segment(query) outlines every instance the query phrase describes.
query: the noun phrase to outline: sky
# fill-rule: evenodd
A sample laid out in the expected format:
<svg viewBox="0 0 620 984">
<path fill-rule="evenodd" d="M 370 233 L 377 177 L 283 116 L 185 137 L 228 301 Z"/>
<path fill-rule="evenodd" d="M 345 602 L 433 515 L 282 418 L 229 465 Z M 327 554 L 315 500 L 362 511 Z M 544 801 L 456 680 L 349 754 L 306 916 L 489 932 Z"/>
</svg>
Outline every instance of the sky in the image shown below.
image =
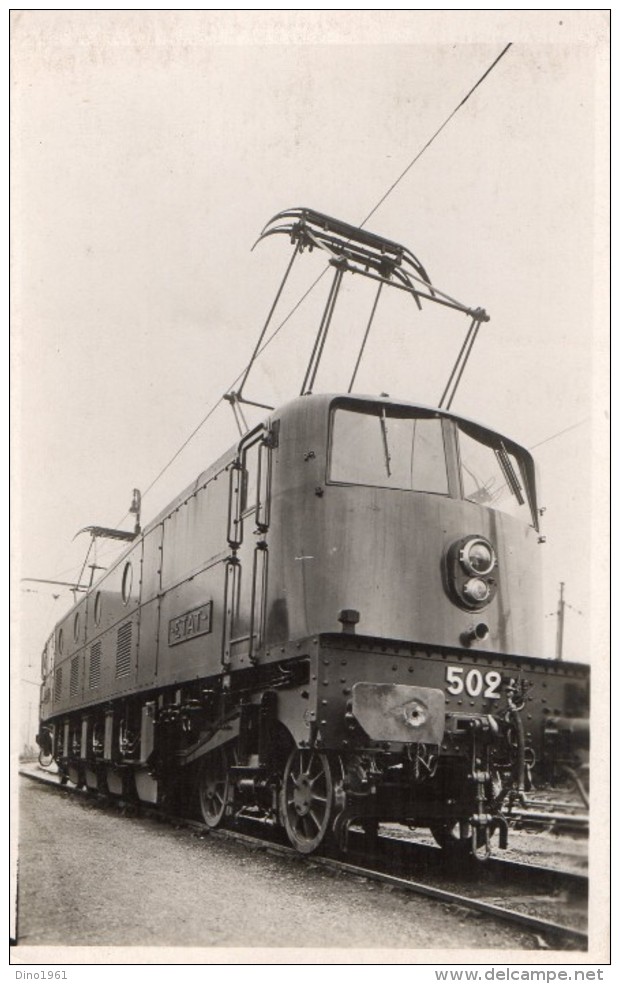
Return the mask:
<svg viewBox="0 0 620 984">
<path fill-rule="evenodd" d="M 18 581 L 18 577 L 73 579 L 79 571 L 89 540 L 75 533 L 90 524 L 131 527 L 127 512 L 134 486 L 145 490 L 245 367 L 291 253 L 284 237 L 251 248 L 267 219 L 284 208 L 305 205 L 359 224 L 508 43 L 509 51 L 372 216 L 367 228 L 406 245 L 420 258 L 437 286 L 468 305 L 489 311 L 452 409 L 482 422 L 533 449 L 540 471 L 543 520 L 544 654 L 553 657 L 559 582 L 566 584 L 565 658 L 607 665 L 599 628 L 606 619 L 606 492 L 607 225 L 607 16 L 605 11 L 455 12 L 134 12 L 127 11 L 18 11 L 12 19 L 12 325 L 16 590 L 12 614 L 18 680 L 37 681 L 44 639 L 72 602 L 69 591 Z M 436 405 L 469 322 L 462 315 L 415 307 L 410 298 L 398 295 L 380 307 L 355 389 Z M 326 277 L 256 363 L 245 395 L 275 405 L 297 395 L 328 285 Z M 143 499 L 144 523 L 238 438 L 231 410 L 223 403 Z M 346 389 L 372 299 L 370 284 L 346 283 L 318 381 L 319 389 Z M 273 323 L 278 326 L 325 265 L 315 254 L 298 261 Z M 36 732 L 36 687 L 22 684 L 23 732 Z M 115 548 L 102 544 L 97 561 L 110 562 Z"/>
</svg>

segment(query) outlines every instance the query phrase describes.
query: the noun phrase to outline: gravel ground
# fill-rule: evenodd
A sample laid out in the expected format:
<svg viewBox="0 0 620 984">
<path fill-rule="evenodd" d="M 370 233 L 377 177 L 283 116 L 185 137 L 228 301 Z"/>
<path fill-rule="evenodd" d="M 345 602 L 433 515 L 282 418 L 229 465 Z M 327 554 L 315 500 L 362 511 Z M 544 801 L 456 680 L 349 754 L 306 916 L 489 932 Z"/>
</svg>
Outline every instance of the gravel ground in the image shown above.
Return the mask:
<svg viewBox="0 0 620 984">
<path fill-rule="evenodd" d="M 284 858 L 228 841 L 194 835 L 150 819 L 131 819 L 21 778 L 19 871 L 18 876 L 18 944 L 27 945 L 278 947 L 338 947 L 442 949 L 537 949 L 538 941 L 533 934 L 455 907 L 424 899 L 372 882 L 329 873 L 307 860 Z"/>
</svg>

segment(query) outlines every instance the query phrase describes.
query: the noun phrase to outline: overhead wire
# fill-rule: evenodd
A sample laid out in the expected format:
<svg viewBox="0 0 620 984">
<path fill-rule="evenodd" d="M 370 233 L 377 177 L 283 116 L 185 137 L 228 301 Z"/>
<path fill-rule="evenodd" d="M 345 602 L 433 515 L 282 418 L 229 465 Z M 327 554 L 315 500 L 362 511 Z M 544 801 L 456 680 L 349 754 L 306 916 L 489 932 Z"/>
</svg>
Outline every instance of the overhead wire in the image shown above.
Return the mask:
<svg viewBox="0 0 620 984">
<path fill-rule="evenodd" d="M 511 46 L 511 41 L 504 48 L 455 108 L 392 184 L 359 225 L 359 229 L 363 227 L 394 190 L 437 137 L 492 71 Z M 273 340 L 326 273 L 330 267 L 326 267 L 310 286 L 280 324 L 253 356 L 249 362 L 230 385 L 228 391 L 232 390 L 237 383 L 247 375 L 247 371 L 256 357 L 262 353 Z M 142 494 L 144 498 L 188 445 L 225 399 L 221 396 L 192 431 L 174 454 L 154 478 Z M 127 518 L 128 512 L 117 525 L 121 524 Z"/>
<path fill-rule="evenodd" d="M 565 428 L 560 431 L 553 434 L 534 445 L 530 446 L 529 450 L 533 450 L 554 439 L 588 422 L 589 418 L 585 418 L 580 421 Z"/>
<path fill-rule="evenodd" d="M 223 394 L 209 410 L 174 454 L 150 483 L 142 494 L 143 499 L 154 486 L 187 446 L 216 410 L 224 401 Z M 288 314 L 259 349 L 255 357 L 262 353 L 281 330 L 321 279 L 329 267 L 326 267 L 312 283 Z M 250 363 L 249 362 L 233 381 L 227 386 L 226 392 L 232 390 L 243 377 Z M 120 526 L 129 514 L 128 510 L 116 526 Z"/>
<path fill-rule="evenodd" d="M 362 229 L 454 117 L 488 76 L 503 57 L 511 46 L 510 41 L 439 127 L 427 141 L 360 223 L 358 227 Z M 315 279 L 278 326 L 254 354 L 249 362 L 228 387 L 226 392 L 232 391 L 240 380 L 247 378 L 247 373 L 253 362 L 271 343 L 328 271 L 328 265 Z M 153 479 L 142 493 L 142 499 L 146 496 L 163 476 L 224 401 L 223 394 L 210 408 L 171 457 Z M 129 509 L 115 525 L 119 528 L 130 514 Z M 69 572 L 76 568 L 68 568 Z"/>
<path fill-rule="evenodd" d="M 512 45 L 510 41 L 480 78 L 456 107 L 431 137 L 379 200 L 360 225 L 360 229 L 368 221 L 411 169 L 437 137 L 490 73 Z"/>
</svg>

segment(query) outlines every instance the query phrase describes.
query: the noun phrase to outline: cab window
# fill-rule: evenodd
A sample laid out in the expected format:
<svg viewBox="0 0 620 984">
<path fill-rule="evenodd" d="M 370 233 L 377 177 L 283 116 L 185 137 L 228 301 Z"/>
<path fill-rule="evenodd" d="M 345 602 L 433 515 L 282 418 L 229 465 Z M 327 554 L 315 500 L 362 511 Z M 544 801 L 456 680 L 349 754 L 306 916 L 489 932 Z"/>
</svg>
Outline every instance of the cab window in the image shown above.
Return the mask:
<svg viewBox="0 0 620 984">
<path fill-rule="evenodd" d="M 366 410 L 336 408 L 332 415 L 332 422 L 329 478 L 331 482 L 409 490 L 448 495 L 448 479 L 442 425 L 440 418 L 413 415 L 404 408 L 378 405 Z"/>
<path fill-rule="evenodd" d="M 522 461 L 513 451 L 508 451 L 502 439 L 497 434 L 483 441 L 480 436 L 468 430 L 462 422 L 458 425 L 460 467 L 463 497 L 467 500 L 527 521 L 534 519 L 526 471 Z"/>
</svg>

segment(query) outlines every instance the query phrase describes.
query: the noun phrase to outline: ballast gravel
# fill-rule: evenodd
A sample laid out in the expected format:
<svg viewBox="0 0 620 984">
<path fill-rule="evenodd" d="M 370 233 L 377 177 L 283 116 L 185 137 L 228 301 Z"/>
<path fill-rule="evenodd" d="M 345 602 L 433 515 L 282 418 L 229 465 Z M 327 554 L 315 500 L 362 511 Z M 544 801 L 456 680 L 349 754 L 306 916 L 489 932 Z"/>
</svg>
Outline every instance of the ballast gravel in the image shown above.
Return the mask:
<svg viewBox="0 0 620 984">
<path fill-rule="evenodd" d="M 423 898 L 370 881 L 324 870 L 308 859 L 283 857 L 232 841 L 194 834 L 151 819 L 123 817 L 116 808 L 106 809 L 22 778 L 20 782 L 20 807 L 17 927 L 18 945 L 190 947 L 403 948 L 421 950 L 535 950 L 541 944 L 534 934 L 453 906 Z"/>
</svg>

